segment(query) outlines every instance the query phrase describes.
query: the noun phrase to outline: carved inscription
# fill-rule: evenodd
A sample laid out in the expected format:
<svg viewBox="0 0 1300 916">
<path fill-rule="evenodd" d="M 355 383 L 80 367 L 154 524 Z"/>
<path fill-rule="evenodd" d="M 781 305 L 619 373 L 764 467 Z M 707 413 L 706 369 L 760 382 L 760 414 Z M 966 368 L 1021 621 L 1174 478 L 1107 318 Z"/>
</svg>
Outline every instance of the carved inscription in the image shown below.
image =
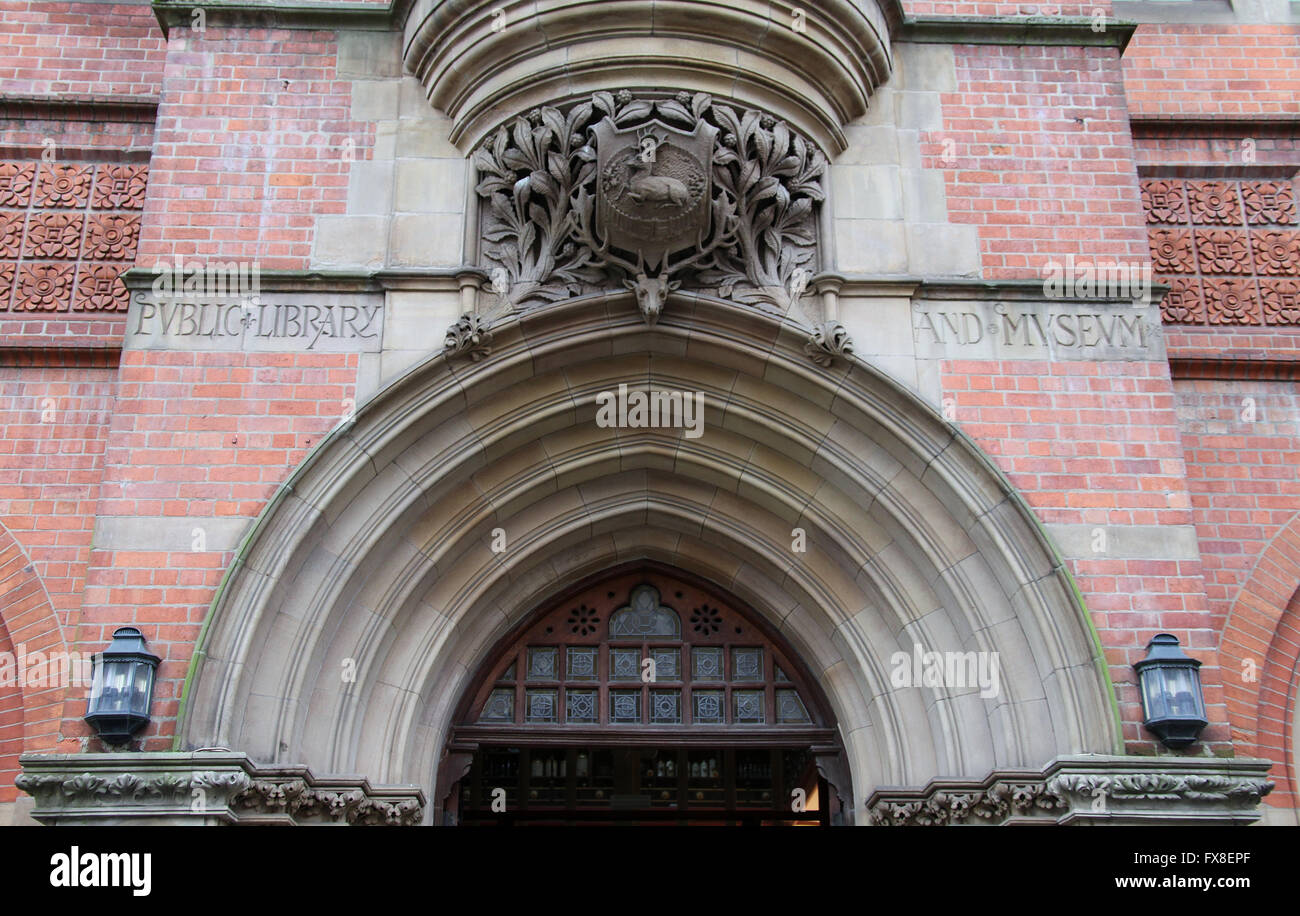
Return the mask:
<svg viewBox="0 0 1300 916">
<path fill-rule="evenodd" d="M 918 356 L 945 356 L 957 353 L 965 356 L 990 357 L 1005 355 L 1076 358 L 1118 357 L 1123 358 L 1149 358 L 1158 338 L 1147 309 L 1118 308 L 1110 311 L 1095 308 L 1021 307 L 998 304 L 991 309 L 956 303 L 946 306 L 935 303 L 913 309 L 912 330 Z"/>
<path fill-rule="evenodd" d="M 278 301 L 205 301 L 155 300 L 146 295 L 133 300 L 128 325 L 129 346 L 138 347 L 164 347 L 174 349 L 205 349 L 337 351 L 378 351 L 381 342 L 383 325 L 383 299 L 374 295 L 327 295 L 317 302 L 302 302 L 303 294 L 281 294 Z"/>
</svg>

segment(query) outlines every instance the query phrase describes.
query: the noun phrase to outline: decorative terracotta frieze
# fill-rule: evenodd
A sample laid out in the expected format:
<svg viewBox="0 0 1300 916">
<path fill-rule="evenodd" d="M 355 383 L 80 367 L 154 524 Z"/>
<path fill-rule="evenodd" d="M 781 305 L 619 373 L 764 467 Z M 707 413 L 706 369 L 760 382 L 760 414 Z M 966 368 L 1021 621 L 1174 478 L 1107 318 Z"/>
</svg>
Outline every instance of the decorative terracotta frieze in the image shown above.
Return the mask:
<svg viewBox="0 0 1300 916">
<path fill-rule="evenodd" d="M 132 266 L 136 255 L 148 173 L 146 165 L 106 163 L 81 163 L 0 161 L 0 311 L 86 313 L 127 310 L 129 297 L 118 276 Z"/>
<path fill-rule="evenodd" d="M 1300 246 L 1294 187 L 1287 181 L 1211 181 L 1165 178 L 1142 181 L 1141 192 L 1148 225 L 1149 244 L 1156 278 L 1171 287 L 1161 305 L 1165 323 L 1216 326 L 1239 325 L 1300 325 L 1293 289 L 1300 274 Z"/>
</svg>

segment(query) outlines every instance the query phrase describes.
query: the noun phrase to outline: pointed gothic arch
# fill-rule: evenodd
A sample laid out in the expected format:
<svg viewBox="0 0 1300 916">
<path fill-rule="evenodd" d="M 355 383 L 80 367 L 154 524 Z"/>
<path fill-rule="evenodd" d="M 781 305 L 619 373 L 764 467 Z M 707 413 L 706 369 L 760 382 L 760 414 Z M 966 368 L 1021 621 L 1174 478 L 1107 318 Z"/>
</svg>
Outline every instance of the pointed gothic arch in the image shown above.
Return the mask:
<svg viewBox="0 0 1300 916">
<path fill-rule="evenodd" d="M 1066 572 L 1027 507 L 972 442 L 894 381 L 859 361 L 820 369 L 804 354 L 805 335 L 785 322 L 721 300 L 679 292 L 656 327 L 646 329 L 627 294 L 586 296 L 513 318 L 495 330 L 492 356 L 478 363 L 435 355 L 383 390 L 321 445 L 275 496 L 244 543 L 214 603 L 187 689 L 176 746 L 231 745 L 267 762 L 305 762 L 321 772 L 363 772 L 373 781 L 431 785 L 460 698 L 484 654 L 527 614 L 569 583 L 625 561 L 657 561 L 691 573 L 738 597 L 780 634 L 810 668 L 837 722 L 860 811 L 871 786 L 920 784 L 935 776 L 982 776 L 997 766 L 1037 766 L 1061 754 L 1117 750 L 1115 707 L 1091 624 Z M 706 435 L 691 440 L 679 429 L 602 429 L 595 424 L 596 395 L 622 384 L 704 392 Z M 890 656 L 918 645 L 937 651 L 999 652 L 1003 687 L 995 697 L 971 687 L 896 687 L 890 679 Z M 793 529 L 805 532 L 807 551 L 792 550 Z M 493 532 L 505 533 L 506 550 L 492 551 Z"/>
</svg>

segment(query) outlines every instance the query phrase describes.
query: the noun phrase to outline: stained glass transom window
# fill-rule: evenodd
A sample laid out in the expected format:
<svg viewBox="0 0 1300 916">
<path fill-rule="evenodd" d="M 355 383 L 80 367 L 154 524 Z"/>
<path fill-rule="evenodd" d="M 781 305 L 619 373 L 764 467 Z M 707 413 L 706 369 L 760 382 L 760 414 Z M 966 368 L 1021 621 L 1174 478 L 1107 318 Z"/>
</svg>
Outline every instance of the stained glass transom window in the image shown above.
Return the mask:
<svg viewBox="0 0 1300 916">
<path fill-rule="evenodd" d="M 618 723 L 639 723 L 641 719 L 640 710 L 641 692 L 637 690 L 610 690 L 610 721 Z"/>
<path fill-rule="evenodd" d="M 591 689 L 575 689 L 571 688 L 566 691 L 567 707 L 566 716 L 567 722 L 593 723 L 597 721 L 597 699 L 598 691 Z"/>
<path fill-rule="evenodd" d="M 703 647 L 693 647 L 692 652 L 692 673 L 695 680 L 723 680 L 722 661 L 722 652 L 721 648 Z"/>
<path fill-rule="evenodd" d="M 681 676 L 681 654 L 680 649 L 654 649 L 651 654 L 654 661 L 653 678 L 656 681 L 660 680 L 673 681 L 679 680 Z"/>
<path fill-rule="evenodd" d="M 527 722 L 557 722 L 556 689 L 528 689 L 526 694 L 527 698 Z"/>
<path fill-rule="evenodd" d="M 757 726 L 817 727 L 823 718 L 809 702 L 808 685 L 794 658 L 752 621 L 706 590 L 665 577 L 654 585 L 635 581 L 635 574 L 627 574 L 619 585 L 603 584 L 572 596 L 529 622 L 481 679 L 468 722 L 484 726 L 616 726 L 677 727 L 687 729 Z"/>
<path fill-rule="evenodd" d="M 528 679 L 554 680 L 557 676 L 556 661 L 557 652 L 555 648 L 544 647 L 542 648 L 529 648 L 527 672 Z"/>
<path fill-rule="evenodd" d="M 641 586 L 633 590 L 628 606 L 615 612 L 610 622 L 610 637 L 616 639 L 654 637 L 678 638 L 680 634 L 680 620 L 673 610 L 660 604 L 659 591 L 651 586 Z"/>
<path fill-rule="evenodd" d="M 697 722 L 706 723 L 720 723 L 724 722 L 723 692 L 719 690 L 694 690 L 695 709 L 694 717 Z"/>
<path fill-rule="evenodd" d="M 567 675 L 569 680 L 594 680 L 598 679 L 597 660 L 597 649 L 586 647 L 569 647 L 567 651 L 567 662 L 568 668 Z"/>
<path fill-rule="evenodd" d="M 680 690 L 655 690 L 650 692 L 652 700 L 651 721 L 658 724 L 666 724 L 677 723 L 681 721 Z"/>
<path fill-rule="evenodd" d="M 610 650 L 611 656 L 611 680 L 637 680 L 640 676 L 639 664 L 640 660 L 640 653 L 638 649 L 614 648 Z"/>
<path fill-rule="evenodd" d="M 764 679 L 763 664 L 763 653 L 761 648 L 733 648 L 733 679 L 740 681 L 760 681 Z"/>
<path fill-rule="evenodd" d="M 514 722 L 514 710 L 515 690 L 507 688 L 498 688 L 493 690 L 483 711 L 482 718 L 486 721 Z"/>
</svg>

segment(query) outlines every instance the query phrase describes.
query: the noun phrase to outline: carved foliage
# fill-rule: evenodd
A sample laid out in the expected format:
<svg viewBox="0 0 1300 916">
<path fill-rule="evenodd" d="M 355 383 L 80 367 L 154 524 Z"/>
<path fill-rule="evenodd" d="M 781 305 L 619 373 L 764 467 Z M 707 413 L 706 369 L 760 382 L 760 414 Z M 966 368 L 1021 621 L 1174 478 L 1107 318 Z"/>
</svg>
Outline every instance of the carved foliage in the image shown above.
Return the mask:
<svg viewBox="0 0 1300 916">
<path fill-rule="evenodd" d="M 933 826 L 951 824 L 1000 824 L 1013 817 L 1023 819 L 1028 817 L 1054 821 L 1067 811 L 1098 811 L 1097 799 L 1102 799 L 1118 808 L 1136 806 L 1148 811 L 1163 810 L 1187 813 L 1198 809 L 1203 812 L 1226 808 L 1251 809 L 1274 788 L 1273 782 L 1248 776 L 1187 773 L 1120 772 L 1116 773 L 1062 773 L 1046 778 L 999 778 L 986 788 L 978 784 L 937 789 L 918 797 L 912 792 L 902 796 L 879 798 L 869 811 L 874 824 L 893 826 Z"/>
<path fill-rule="evenodd" d="M 131 773 L 100 774 L 20 773 L 14 785 L 35 797 L 40 808 L 95 807 L 127 807 L 157 803 L 190 806 L 194 790 L 202 790 L 205 812 L 222 811 L 227 804 L 233 809 L 264 814 L 286 813 L 295 819 L 322 817 L 351 824 L 414 825 L 420 822 L 424 809 L 418 798 L 375 798 L 359 788 L 313 786 L 303 778 L 288 777 L 254 778 L 243 772 L 197 771 L 138 775 Z"/>
<path fill-rule="evenodd" d="M 679 93 L 675 98 L 637 99 L 625 90 L 615 95 L 604 91 L 564 109 L 542 107 L 498 130 L 473 157 L 480 179 L 476 191 L 483 200 L 481 230 L 487 271 L 502 278 L 510 304 L 552 301 L 583 292 L 607 289 L 648 275 L 639 252 L 612 248 L 595 218 L 596 174 L 595 126 L 607 118 L 620 131 L 658 122 L 685 132 L 704 122 L 719 135 L 711 160 L 712 198 L 708 204 L 708 225 L 690 249 L 669 253 L 652 278 L 678 279 L 691 274 L 696 283 L 742 302 L 781 301 L 797 271 L 813 261 L 816 250 L 816 214 L 826 162 L 821 153 L 781 122 L 757 111 L 736 109 L 703 93 Z"/>
<path fill-rule="evenodd" d="M 478 314 L 464 314 L 448 329 L 444 343 L 444 349 L 448 355 L 466 353 L 472 361 L 478 362 L 490 354 L 492 335 L 489 318 Z"/>
<path fill-rule="evenodd" d="M 846 358 L 853 353 L 853 344 L 846 328 L 837 321 L 828 321 L 814 328 L 805 346 L 805 351 L 815 363 L 824 367 L 830 367 L 836 358 Z"/>
</svg>

